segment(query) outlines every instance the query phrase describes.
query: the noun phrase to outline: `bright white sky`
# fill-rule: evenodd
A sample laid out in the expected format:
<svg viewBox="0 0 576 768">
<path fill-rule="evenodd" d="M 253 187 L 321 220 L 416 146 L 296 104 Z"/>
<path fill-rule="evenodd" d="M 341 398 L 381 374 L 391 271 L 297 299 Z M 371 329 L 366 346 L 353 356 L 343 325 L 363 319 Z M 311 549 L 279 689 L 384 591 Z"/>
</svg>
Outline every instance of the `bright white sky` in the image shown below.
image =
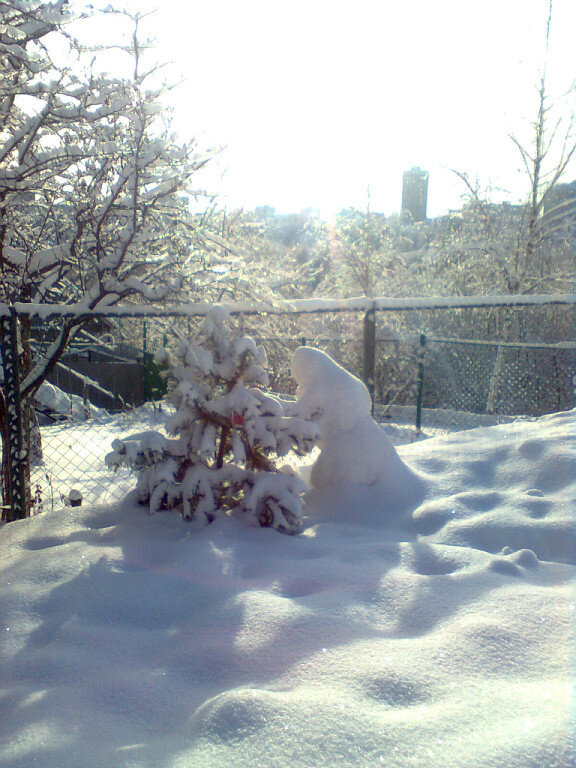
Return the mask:
<svg viewBox="0 0 576 768">
<path fill-rule="evenodd" d="M 366 207 L 369 186 L 372 209 L 390 213 L 400 208 L 402 172 L 416 164 L 430 171 L 429 216 L 459 205 L 463 187 L 447 169 L 460 169 L 487 185 L 506 189 L 498 197 L 515 200 L 526 191 L 519 153 L 507 136 L 511 132 L 528 140 L 536 104 L 536 88 L 543 61 L 548 0 L 145 0 L 130 0 L 139 10 L 158 5 L 151 24 L 161 59 L 170 59 L 186 80 L 175 94 L 175 123 L 181 135 L 198 135 L 206 145 L 227 145 L 209 184 L 221 190 L 221 203 L 232 207 L 271 204 L 281 211 L 295 211 L 311 205 L 327 215 L 347 206 Z M 576 78 L 576 1 L 554 0 L 548 81 L 551 93 L 557 101 Z M 564 113 L 570 101 L 564 97 Z"/>
</svg>

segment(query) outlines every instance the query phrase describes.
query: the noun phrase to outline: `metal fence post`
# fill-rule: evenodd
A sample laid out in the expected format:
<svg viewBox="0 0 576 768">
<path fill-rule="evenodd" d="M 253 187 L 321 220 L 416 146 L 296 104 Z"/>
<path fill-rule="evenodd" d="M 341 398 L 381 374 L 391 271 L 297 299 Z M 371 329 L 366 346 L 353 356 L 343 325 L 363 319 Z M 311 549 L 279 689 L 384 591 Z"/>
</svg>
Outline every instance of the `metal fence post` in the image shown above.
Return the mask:
<svg viewBox="0 0 576 768">
<path fill-rule="evenodd" d="M 422 332 L 420 335 L 420 345 L 418 369 L 417 390 L 416 422 L 416 430 L 420 432 L 421 426 L 423 396 L 424 374 L 425 367 L 424 364 L 424 359 L 426 339 L 426 335 Z"/>
<path fill-rule="evenodd" d="M 363 379 L 369 391 L 372 403 L 372 416 L 374 413 L 375 385 L 375 365 L 376 333 L 376 318 L 374 309 L 370 309 L 365 312 L 363 324 Z"/>
<path fill-rule="evenodd" d="M 7 467 L 8 475 L 5 479 L 7 486 L 7 502 L 8 507 L 3 518 L 8 522 L 24 518 L 29 515 L 27 484 L 27 449 L 23 435 L 20 390 L 20 380 L 18 350 L 18 318 L 13 310 L 9 316 L 0 319 L 0 335 L 2 342 L 2 362 L 4 377 L 4 395 L 6 411 L 6 424 L 8 436 Z"/>
</svg>

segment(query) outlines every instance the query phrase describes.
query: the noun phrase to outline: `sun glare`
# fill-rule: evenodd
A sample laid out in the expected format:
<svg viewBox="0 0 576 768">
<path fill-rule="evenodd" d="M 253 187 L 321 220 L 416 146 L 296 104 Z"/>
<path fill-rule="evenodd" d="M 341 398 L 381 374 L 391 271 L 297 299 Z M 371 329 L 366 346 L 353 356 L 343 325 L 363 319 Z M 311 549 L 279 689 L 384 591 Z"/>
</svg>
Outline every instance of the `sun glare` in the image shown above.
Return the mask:
<svg viewBox="0 0 576 768">
<path fill-rule="evenodd" d="M 285 212 L 314 206 L 327 215 L 347 206 L 366 207 L 368 187 L 373 207 L 388 213 L 399 209 L 402 172 L 416 164 L 430 171 L 429 207 L 432 215 L 459 205 L 462 188 L 450 169 L 462 170 L 511 201 L 525 192 L 519 155 L 509 138 L 510 132 L 527 141 L 535 114 L 536 86 L 543 67 L 547 4 L 544 0 L 473 1 L 373 0 L 266 0 L 163 0 L 150 22 L 162 58 L 170 59 L 185 81 L 172 95 L 175 124 L 181 135 L 197 135 L 206 144 L 225 147 L 218 162 L 212 165 L 208 182 L 218 189 L 222 202 L 231 207 L 270 204 Z M 576 27 L 576 5 L 568 0 L 556 0 L 547 72 L 551 101 L 567 111 L 565 95 L 573 80 L 571 31 Z"/>
</svg>

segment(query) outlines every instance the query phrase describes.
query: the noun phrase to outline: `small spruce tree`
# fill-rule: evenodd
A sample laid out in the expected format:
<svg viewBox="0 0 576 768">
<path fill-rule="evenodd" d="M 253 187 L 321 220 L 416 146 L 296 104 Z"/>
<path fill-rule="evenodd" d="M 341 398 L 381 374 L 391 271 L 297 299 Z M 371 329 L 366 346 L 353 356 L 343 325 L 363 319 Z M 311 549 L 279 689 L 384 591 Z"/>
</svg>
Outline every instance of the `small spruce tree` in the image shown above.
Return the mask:
<svg viewBox="0 0 576 768">
<path fill-rule="evenodd" d="M 115 440 L 105 462 L 111 467 L 130 466 L 138 475 L 136 490 L 139 503 L 149 506 L 150 513 L 163 509 L 179 509 L 184 517 L 202 525 L 213 521 L 218 513 L 241 515 L 257 525 L 275 528 L 283 533 L 297 533 L 301 527 L 301 496 L 306 487 L 299 478 L 278 468 L 277 459 L 293 451 L 302 456 L 312 449 L 319 435 L 314 424 L 295 417 L 284 416 L 281 402 L 261 390 L 268 384 L 266 352 L 251 339 L 234 331 L 232 321 L 222 309 L 215 309 L 207 316 L 195 340 L 180 341 L 173 361 L 164 349 L 156 359 L 167 367 L 167 375 L 175 385 L 169 397 L 176 410 L 166 421 L 167 437 L 156 431 L 141 433 L 124 440 Z"/>
</svg>

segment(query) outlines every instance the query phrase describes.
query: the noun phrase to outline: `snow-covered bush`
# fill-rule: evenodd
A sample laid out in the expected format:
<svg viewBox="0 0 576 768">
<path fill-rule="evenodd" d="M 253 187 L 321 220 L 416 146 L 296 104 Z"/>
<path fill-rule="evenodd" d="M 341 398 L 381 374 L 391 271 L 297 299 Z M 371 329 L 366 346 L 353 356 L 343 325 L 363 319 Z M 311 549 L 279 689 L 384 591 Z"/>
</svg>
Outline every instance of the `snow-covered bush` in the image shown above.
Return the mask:
<svg viewBox="0 0 576 768">
<path fill-rule="evenodd" d="M 148 505 L 151 513 L 163 509 L 179 509 L 184 517 L 200 524 L 211 522 L 220 511 L 243 515 L 256 524 L 273 527 L 285 533 L 297 533 L 301 526 L 301 496 L 306 486 L 299 478 L 277 468 L 276 460 L 292 451 L 302 456 L 312 449 L 318 437 L 317 427 L 309 421 L 283 415 L 282 403 L 261 391 L 267 384 L 265 350 L 250 338 L 234 332 L 232 321 L 222 310 L 215 309 L 205 320 L 196 339 L 180 341 L 173 360 L 164 349 L 157 357 L 157 362 L 164 363 L 174 387 L 169 397 L 176 410 L 166 421 L 167 437 L 154 430 L 113 442 L 113 452 L 107 455 L 106 462 L 111 468 L 127 464 L 139 474 L 136 489 L 139 502 Z"/>
</svg>

